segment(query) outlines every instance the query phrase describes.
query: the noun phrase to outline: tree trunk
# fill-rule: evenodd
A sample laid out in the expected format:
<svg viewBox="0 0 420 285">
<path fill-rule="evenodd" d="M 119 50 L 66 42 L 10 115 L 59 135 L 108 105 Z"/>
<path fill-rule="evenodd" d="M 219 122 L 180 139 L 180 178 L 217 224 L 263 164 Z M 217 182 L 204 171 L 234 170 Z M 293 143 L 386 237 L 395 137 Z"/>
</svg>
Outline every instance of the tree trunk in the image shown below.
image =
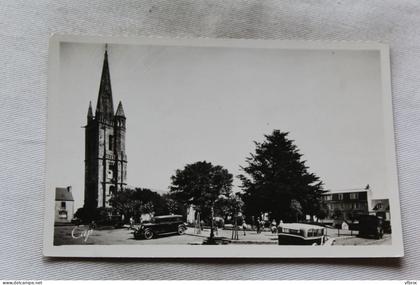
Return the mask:
<svg viewBox="0 0 420 285">
<path fill-rule="evenodd" d="M 211 227 L 210 236 L 210 240 L 213 240 L 214 238 L 214 204 L 212 204 L 211 211 Z"/>
</svg>

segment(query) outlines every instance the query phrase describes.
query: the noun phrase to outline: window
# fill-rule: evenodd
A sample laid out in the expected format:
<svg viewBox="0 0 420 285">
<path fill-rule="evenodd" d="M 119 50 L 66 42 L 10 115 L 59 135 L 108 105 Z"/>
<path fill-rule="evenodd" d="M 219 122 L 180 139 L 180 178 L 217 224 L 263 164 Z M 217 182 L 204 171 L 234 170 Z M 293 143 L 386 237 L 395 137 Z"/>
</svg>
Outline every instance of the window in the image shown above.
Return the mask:
<svg viewBox="0 0 420 285">
<path fill-rule="evenodd" d="M 60 211 L 59 212 L 59 217 L 63 219 L 67 219 L 67 211 L 63 210 L 62 210 Z"/>
<path fill-rule="evenodd" d="M 344 196 L 343 194 L 338 194 L 338 200 L 343 200 Z"/>
<path fill-rule="evenodd" d="M 109 187 L 109 195 L 111 195 L 115 194 L 116 190 L 115 192 L 115 185 L 114 187 L 113 185 Z"/>
<path fill-rule="evenodd" d="M 108 179 L 112 179 L 113 177 L 114 170 L 114 166 L 113 164 L 109 164 L 108 166 L 107 177 Z"/>
<path fill-rule="evenodd" d="M 332 199 L 332 195 L 325 195 L 323 196 L 325 201 L 331 201 Z"/>
<path fill-rule="evenodd" d="M 113 141 L 113 135 L 109 135 L 109 141 L 108 142 L 109 150 L 113 150 L 114 146 Z"/>
<path fill-rule="evenodd" d="M 67 202 L 63 201 L 61 203 L 61 208 L 65 209 L 66 207 L 66 203 Z"/>
<path fill-rule="evenodd" d="M 350 193 L 350 199 L 354 200 L 358 199 L 358 195 L 359 197 L 358 193 Z"/>
</svg>

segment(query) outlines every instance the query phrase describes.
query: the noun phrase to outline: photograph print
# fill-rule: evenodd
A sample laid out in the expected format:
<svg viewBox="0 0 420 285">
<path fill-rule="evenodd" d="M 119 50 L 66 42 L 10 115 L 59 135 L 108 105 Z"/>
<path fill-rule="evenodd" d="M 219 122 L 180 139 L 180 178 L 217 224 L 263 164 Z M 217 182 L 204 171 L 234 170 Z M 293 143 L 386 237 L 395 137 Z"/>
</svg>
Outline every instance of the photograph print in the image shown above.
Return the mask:
<svg viewBox="0 0 420 285">
<path fill-rule="evenodd" d="M 389 55 L 387 46 L 374 43 L 342 43 L 239 40 L 207 40 L 56 36 L 50 42 L 46 205 L 44 251 L 45 256 L 103 257 L 399 257 L 403 255 L 390 84 Z"/>
</svg>

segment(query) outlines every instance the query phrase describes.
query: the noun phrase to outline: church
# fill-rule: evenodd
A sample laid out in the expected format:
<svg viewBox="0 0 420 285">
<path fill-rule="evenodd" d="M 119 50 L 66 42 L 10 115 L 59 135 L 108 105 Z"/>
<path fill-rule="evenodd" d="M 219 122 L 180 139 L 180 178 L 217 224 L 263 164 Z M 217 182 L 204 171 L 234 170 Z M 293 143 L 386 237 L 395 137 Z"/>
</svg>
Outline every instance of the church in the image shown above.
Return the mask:
<svg viewBox="0 0 420 285">
<path fill-rule="evenodd" d="M 127 157 L 125 149 L 126 119 L 121 101 L 119 103 L 115 113 L 113 102 L 110 73 L 107 48 L 105 48 L 103 64 L 98 97 L 96 107 L 95 114 L 90 101 L 87 114 L 87 123 L 85 127 L 85 163 L 84 208 L 90 208 L 109 207 L 109 200 L 112 194 L 126 188 L 127 170 Z"/>
</svg>

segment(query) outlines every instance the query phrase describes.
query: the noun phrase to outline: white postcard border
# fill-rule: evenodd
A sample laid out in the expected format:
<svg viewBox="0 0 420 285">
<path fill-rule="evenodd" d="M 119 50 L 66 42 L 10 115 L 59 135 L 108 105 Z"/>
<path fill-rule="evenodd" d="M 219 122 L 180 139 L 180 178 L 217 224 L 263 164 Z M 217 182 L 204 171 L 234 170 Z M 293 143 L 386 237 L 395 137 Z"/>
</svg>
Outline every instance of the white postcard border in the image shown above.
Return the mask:
<svg viewBox="0 0 420 285">
<path fill-rule="evenodd" d="M 369 42 L 345 42 L 341 41 L 333 42 L 309 41 L 260 40 L 230 39 L 210 39 L 204 38 L 196 39 L 178 38 L 124 37 L 57 35 L 50 37 L 48 92 L 48 118 L 51 114 L 51 108 L 57 104 L 58 79 L 60 42 L 124 44 L 209 47 L 255 48 L 268 49 L 286 49 L 319 50 L 331 49 L 338 50 L 378 50 L 381 55 L 382 96 L 383 102 L 387 157 L 387 180 L 392 190 L 389 194 L 392 230 L 392 245 L 346 246 L 298 246 L 254 245 L 209 246 L 193 245 L 65 245 L 53 246 L 54 230 L 54 191 L 45 188 L 45 206 L 43 256 L 60 257 L 116 257 L 167 258 L 315 258 L 400 257 L 404 256 L 401 222 L 399 192 L 396 163 L 395 143 L 393 121 L 391 88 L 389 47 L 384 44 Z M 47 135 L 47 167 L 46 180 L 48 186 L 48 151 L 51 140 Z M 47 125 L 49 130 L 51 122 L 48 121 Z"/>
</svg>

